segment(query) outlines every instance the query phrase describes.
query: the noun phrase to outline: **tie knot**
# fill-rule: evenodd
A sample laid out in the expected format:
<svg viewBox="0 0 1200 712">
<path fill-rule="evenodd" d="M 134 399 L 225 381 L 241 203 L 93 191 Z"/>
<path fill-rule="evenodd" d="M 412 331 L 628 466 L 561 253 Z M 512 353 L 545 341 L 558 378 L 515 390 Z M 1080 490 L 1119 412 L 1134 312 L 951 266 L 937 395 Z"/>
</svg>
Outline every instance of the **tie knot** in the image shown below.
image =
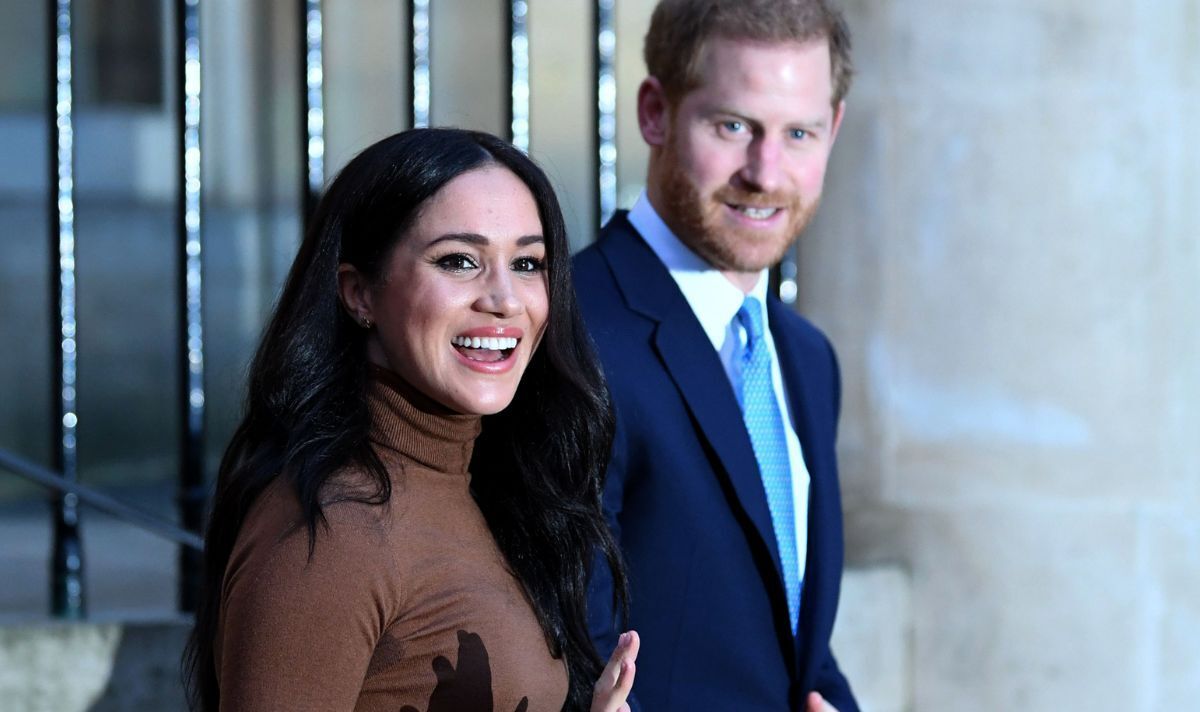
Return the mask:
<svg viewBox="0 0 1200 712">
<path fill-rule="evenodd" d="M 754 297 L 747 297 L 738 312 L 738 317 L 747 332 L 749 344 L 754 346 L 763 336 L 764 332 L 762 311 L 760 302 Z"/>
</svg>

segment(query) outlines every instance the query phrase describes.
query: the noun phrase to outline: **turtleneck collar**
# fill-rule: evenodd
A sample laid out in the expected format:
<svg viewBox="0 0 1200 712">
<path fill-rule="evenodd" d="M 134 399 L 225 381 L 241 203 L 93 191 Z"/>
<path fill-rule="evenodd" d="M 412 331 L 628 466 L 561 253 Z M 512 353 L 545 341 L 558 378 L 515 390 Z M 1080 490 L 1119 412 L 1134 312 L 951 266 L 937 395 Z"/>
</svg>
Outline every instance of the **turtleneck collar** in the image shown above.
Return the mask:
<svg viewBox="0 0 1200 712">
<path fill-rule="evenodd" d="M 465 474 L 468 469 L 475 440 L 481 429 L 481 417 L 477 415 L 463 415 L 450 413 L 442 406 L 418 391 L 398 376 L 387 369 L 372 365 L 369 368 L 369 402 L 372 420 L 370 440 L 379 446 L 431 470 L 452 474 Z"/>
</svg>

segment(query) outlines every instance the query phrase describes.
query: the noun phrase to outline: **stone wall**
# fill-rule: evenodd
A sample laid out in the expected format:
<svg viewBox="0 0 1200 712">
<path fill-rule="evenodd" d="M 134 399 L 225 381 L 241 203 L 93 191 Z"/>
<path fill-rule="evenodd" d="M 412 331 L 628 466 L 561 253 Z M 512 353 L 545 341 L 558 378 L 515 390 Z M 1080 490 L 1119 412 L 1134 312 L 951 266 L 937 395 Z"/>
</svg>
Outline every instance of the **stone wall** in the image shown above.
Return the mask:
<svg viewBox="0 0 1200 712">
<path fill-rule="evenodd" d="M 1200 423 L 1200 87 L 1200 3 L 1190 0 L 1155 2 L 856 0 L 846 2 L 859 70 L 817 223 L 802 239 L 801 309 L 829 332 L 839 349 L 845 386 L 841 449 L 851 564 L 897 564 L 911 574 L 913 711 L 1119 709 L 1142 711 L 1192 708 L 1200 694 Z"/>
</svg>

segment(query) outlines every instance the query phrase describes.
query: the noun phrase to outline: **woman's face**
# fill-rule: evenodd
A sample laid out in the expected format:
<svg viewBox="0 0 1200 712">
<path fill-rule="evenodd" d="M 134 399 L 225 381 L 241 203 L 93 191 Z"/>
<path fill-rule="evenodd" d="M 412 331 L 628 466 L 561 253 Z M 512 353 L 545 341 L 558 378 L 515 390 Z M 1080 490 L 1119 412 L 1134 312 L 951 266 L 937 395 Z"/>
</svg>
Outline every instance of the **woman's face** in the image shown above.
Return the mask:
<svg viewBox="0 0 1200 712">
<path fill-rule="evenodd" d="M 523 181 L 505 167 L 489 166 L 464 173 L 449 182 L 421 207 L 414 225 L 397 241 L 380 281 L 363 287 L 360 306 L 347 301 L 358 317 L 367 317 L 376 324 L 368 339 L 369 360 L 396 373 L 421 392 L 457 413 L 486 415 L 499 412 L 509 405 L 546 325 L 549 307 L 543 231 L 535 200 Z"/>
</svg>

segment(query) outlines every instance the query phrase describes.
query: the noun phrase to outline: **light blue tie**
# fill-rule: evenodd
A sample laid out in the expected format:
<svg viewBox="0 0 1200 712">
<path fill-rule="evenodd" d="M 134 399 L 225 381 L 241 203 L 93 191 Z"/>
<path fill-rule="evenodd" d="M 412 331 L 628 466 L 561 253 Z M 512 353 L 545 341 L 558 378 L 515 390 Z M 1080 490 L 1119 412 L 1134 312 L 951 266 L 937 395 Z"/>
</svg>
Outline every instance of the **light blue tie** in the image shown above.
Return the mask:
<svg viewBox="0 0 1200 712">
<path fill-rule="evenodd" d="M 796 631 L 801 586 L 795 537 L 795 518 L 790 467 L 782 415 L 773 385 L 770 353 L 764 338 L 762 306 L 756 298 L 748 296 L 735 317 L 747 332 L 747 342 L 741 353 L 741 403 L 744 420 L 760 470 L 780 554 L 792 630 Z"/>
</svg>

